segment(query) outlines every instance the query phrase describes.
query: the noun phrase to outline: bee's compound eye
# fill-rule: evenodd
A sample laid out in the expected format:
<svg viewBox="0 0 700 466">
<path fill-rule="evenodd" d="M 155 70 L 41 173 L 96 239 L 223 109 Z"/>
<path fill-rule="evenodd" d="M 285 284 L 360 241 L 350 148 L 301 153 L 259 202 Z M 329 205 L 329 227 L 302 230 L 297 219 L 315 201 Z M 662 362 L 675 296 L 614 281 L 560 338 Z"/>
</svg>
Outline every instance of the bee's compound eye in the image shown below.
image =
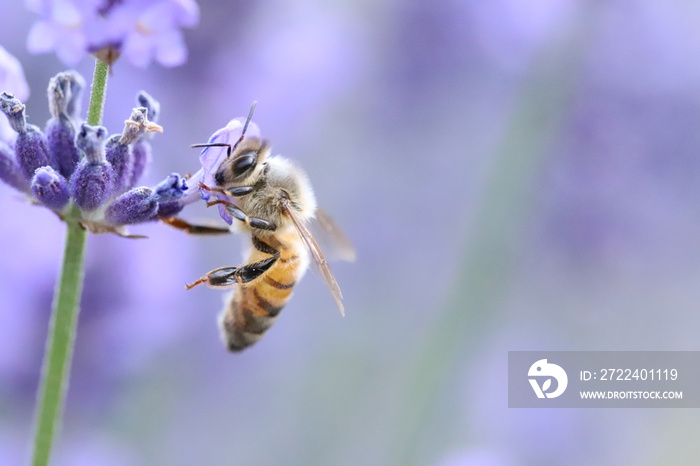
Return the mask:
<svg viewBox="0 0 700 466">
<path fill-rule="evenodd" d="M 248 170 L 255 164 L 256 158 L 253 153 L 249 153 L 241 156 L 237 158 L 233 164 L 232 171 L 233 169 L 233 175 L 237 177 L 243 174 Z"/>
<path fill-rule="evenodd" d="M 216 184 L 220 186 L 223 186 L 225 182 L 225 176 L 223 172 L 221 171 L 217 171 L 214 177 Z"/>
</svg>

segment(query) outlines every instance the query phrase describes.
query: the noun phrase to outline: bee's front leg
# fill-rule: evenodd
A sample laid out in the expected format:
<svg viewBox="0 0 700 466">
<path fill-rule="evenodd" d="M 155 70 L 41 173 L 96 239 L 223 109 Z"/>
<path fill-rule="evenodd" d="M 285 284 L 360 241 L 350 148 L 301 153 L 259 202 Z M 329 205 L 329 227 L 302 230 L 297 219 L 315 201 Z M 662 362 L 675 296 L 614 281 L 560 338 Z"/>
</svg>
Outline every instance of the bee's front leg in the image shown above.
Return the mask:
<svg viewBox="0 0 700 466">
<path fill-rule="evenodd" d="M 237 206 L 229 201 L 221 200 L 217 200 L 206 203 L 208 207 L 219 204 L 225 205 L 228 212 L 235 218 L 245 223 L 250 227 L 268 231 L 274 231 L 278 227 L 273 223 L 264 219 L 256 217 L 250 217 Z"/>
<path fill-rule="evenodd" d="M 218 186 L 209 186 L 201 182 L 197 185 L 202 189 L 212 192 L 216 192 L 224 194 L 231 197 L 240 197 L 249 194 L 254 190 L 254 186 L 243 186 L 230 188 L 226 189 L 222 187 Z"/>
</svg>

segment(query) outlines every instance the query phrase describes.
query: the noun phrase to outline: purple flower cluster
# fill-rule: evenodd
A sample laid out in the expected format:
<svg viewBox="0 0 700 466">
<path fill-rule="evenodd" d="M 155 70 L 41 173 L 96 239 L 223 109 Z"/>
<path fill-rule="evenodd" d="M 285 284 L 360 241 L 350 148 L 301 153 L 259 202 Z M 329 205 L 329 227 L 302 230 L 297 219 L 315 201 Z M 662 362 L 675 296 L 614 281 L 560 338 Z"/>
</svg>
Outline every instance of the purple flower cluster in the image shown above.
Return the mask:
<svg viewBox="0 0 700 466">
<path fill-rule="evenodd" d="M 55 52 L 66 65 L 74 65 L 87 53 L 96 53 L 107 50 L 124 56 L 136 66 L 144 67 L 154 60 L 165 66 L 177 66 L 185 61 L 187 53 L 180 28 L 195 26 L 199 19 L 199 9 L 195 0 L 26 0 L 27 7 L 41 16 L 30 31 L 27 42 L 28 50 L 33 53 Z"/>
<path fill-rule="evenodd" d="M 11 127 L 18 134 L 13 146 L 0 141 L 0 179 L 29 197 L 31 201 L 49 208 L 65 219 L 77 220 L 86 228 L 95 233 L 109 232 L 126 236 L 125 225 L 145 222 L 175 215 L 183 208 L 187 185 L 180 175 L 172 174 L 154 188 L 136 186 L 150 159 L 149 132 L 163 130 L 155 122 L 160 111 L 158 103 L 143 91 L 136 97 L 141 107 L 134 108 L 121 133 L 108 137 L 107 129 L 79 121 L 80 99 L 85 82 L 81 76 L 72 70 L 58 74 L 50 80 L 48 89 L 49 107 L 52 115 L 44 131 L 26 121 L 25 106 L 11 94 L 5 93 L 0 94 L 0 109 L 7 117 Z"/>
</svg>

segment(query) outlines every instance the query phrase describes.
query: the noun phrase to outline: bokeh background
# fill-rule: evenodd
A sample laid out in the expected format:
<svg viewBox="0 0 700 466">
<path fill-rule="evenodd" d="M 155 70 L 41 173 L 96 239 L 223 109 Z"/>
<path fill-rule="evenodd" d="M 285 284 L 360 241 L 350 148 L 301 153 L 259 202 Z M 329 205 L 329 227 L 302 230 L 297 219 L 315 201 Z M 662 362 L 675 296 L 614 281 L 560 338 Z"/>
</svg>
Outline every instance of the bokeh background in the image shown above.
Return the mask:
<svg viewBox="0 0 700 466">
<path fill-rule="evenodd" d="M 341 318 L 317 273 L 308 273 L 275 325 L 255 347 L 234 356 L 224 350 L 215 324 L 224 293 L 202 287 L 186 292 L 183 285 L 215 267 L 239 263 L 242 249 L 239 238 L 196 238 L 158 224 L 134 227 L 147 241 L 91 235 L 82 313 L 64 424 L 55 454 L 56 465 L 547 465 L 690 464 L 700 456 L 698 411 L 689 409 L 523 410 L 507 409 L 506 364 L 509 350 L 700 350 L 700 5 L 684 0 L 648 1 L 492 0 L 288 2 L 279 0 L 218 2 L 202 0 L 200 27 L 184 31 L 190 56 L 185 66 L 136 68 L 125 61 L 115 64 L 108 88 L 104 125 L 118 133 L 142 88 L 161 100 L 163 133 L 153 140 L 155 161 L 146 180 L 151 186 L 170 172 L 191 173 L 197 169 L 197 152 L 189 148 L 259 101 L 255 120 L 278 151 L 298 161 L 308 172 L 319 200 L 351 237 L 358 252 L 357 262 L 332 264 L 346 298 L 347 318 Z M 52 213 L 23 203 L 8 186 L 0 186 L 0 464 L 20 464 L 28 458 L 33 407 L 51 299 L 62 250 L 63 227 Z M 42 125 L 49 117 L 45 95 L 48 78 L 66 68 L 54 55 L 28 55 L 25 36 L 36 17 L 18 4 L 2 2 L 0 44 L 21 60 L 32 92 L 27 104 L 30 121 Z M 197 204 L 184 211 L 190 221 L 217 217 Z M 87 58 L 76 67 L 89 81 L 93 63 Z"/>
</svg>

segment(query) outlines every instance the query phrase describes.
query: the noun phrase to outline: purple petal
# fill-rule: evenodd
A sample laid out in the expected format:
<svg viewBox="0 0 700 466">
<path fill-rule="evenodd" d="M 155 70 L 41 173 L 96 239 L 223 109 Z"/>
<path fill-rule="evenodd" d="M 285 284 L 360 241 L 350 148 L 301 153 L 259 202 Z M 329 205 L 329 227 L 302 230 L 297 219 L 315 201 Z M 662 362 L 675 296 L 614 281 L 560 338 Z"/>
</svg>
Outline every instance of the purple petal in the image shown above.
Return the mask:
<svg viewBox="0 0 700 466">
<path fill-rule="evenodd" d="M 141 34 L 136 32 L 126 35 L 122 45 L 122 54 L 134 65 L 138 67 L 144 68 L 152 61 L 154 53 L 149 39 Z"/>
<path fill-rule="evenodd" d="M 3 47 L 0 45 L 0 88 L 4 91 L 12 94 L 21 101 L 25 101 L 29 96 L 29 88 L 20 62 Z M 16 138 L 16 134 L 11 128 L 9 124 L 4 118 L 0 118 L 0 140 L 7 142 L 13 142 Z"/>
<path fill-rule="evenodd" d="M 25 101 L 29 98 L 30 90 L 25 77 L 21 63 L 3 47 L 0 45 L 0 82 L 1 90 L 12 94 L 21 101 Z"/>
<path fill-rule="evenodd" d="M 200 162 L 204 171 L 202 182 L 208 186 L 215 186 L 214 175 L 220 165 L 227 156 L 227 147 L 205 147 L 200 154 Z M 240 137 L 246 118 L 244 117 L 238 117 L 230 121 L 225 127 L 220 129 L 213 134 L 208 142 L 225 143 L 233 145 L 237 142 Z M 260 132 L 259 128 L 255 123 L 251 121 L 247 129 L 246 138 L 251 137 L 260 137 Z"/>
<path fill-rule="evenodd" d="M 203 193 L 201 193 L 198 184 L 203 181 L 204 172 L 202 168 L 193 175 L 187 180 L 188 187 L 184 194 L 182 200 L 185 204 L 189 204 L 197 201 L 203 199 Z"/>
<path fill-rule="evenodd" d="M 205 147 L 200 154 L 200 162 L 202 165 L 202 183 L 208 186 L 216 186 L 214 175 L 220 165 L 227 157 L 227 147 Z M 239 117 L 232 120 L 223 128 L 215 132 L 209 140 L 210 143 L 227 143 L 233 145 L 237 142 L 241 135 L 246 119 L 245 117 Z M 259 127 L 255 123 L 251 121 L 248 126 L 246 133 L 246 137 L 259 137 L 260 133 Z M 232 218 L 223 205 L 219 205 L 218 208 L 221 218 L 230 225 L 232 224 Z M 210 192 L 200 188 L 201 196 L 203 200 L 209 200 L 211 196 Z M 226 196 L 217 193 L 216 197 L 219 199 L 226 199 Z M 192 182 L 190 186 L 195 186 Z"/>
<path fill-rule="evenodd" d="M 66 29 L 71 30 L 76 30 L 82 25 L 83 19 L 77 6 L 72 1 L 54 0 L 53 5 L 51 19 L 56 23 Z"/>
<path fill-rule="evenodd" d="M 45 53 L 53 50 L 56 42 L 57 32 L 54 26 L 50 23 L 46 21 L 37 21 L 31 28 L 27 37 L 27 48 L 30 53 Z"/>
<path fill-rule="evenodd" d="M 232 223 L 233 219 L 231 215 L 226 209 L 224 205 L 221 204 L 217 205 L 217 206 L 219 213 L 220 216 L 227 224 L 232 225 Z M 221 200 L 226 200 L 226 196 L 220 193 L 216 193 L 216 197 Z"/>
<path fill-rule="evenodd" d="M 198 4 L 193 0 L 170 0 L 175 8 L 175 18 L 177 23 L 185 27 L 194 27 L 199 21 L 200 13 Z"/>
<path fill-rule="evenodd" d="M 86 39 L 82 33 L 70 31 L 66 33 L 61 42 L 59 42 L 56 48 L 56 53 L 59 59 L 68 66 L 76 65 L 85 55 L 88 47 Z"/>
<path fill-rule="evenodd" d="M 159 34 L 155 39 L 155 57 L 157 62 L 166 67 L 172 67 L 181 65 L 187 60 L 187 50 L 181 32 L 173 29 L 167 32 Z"/>
</svg>

